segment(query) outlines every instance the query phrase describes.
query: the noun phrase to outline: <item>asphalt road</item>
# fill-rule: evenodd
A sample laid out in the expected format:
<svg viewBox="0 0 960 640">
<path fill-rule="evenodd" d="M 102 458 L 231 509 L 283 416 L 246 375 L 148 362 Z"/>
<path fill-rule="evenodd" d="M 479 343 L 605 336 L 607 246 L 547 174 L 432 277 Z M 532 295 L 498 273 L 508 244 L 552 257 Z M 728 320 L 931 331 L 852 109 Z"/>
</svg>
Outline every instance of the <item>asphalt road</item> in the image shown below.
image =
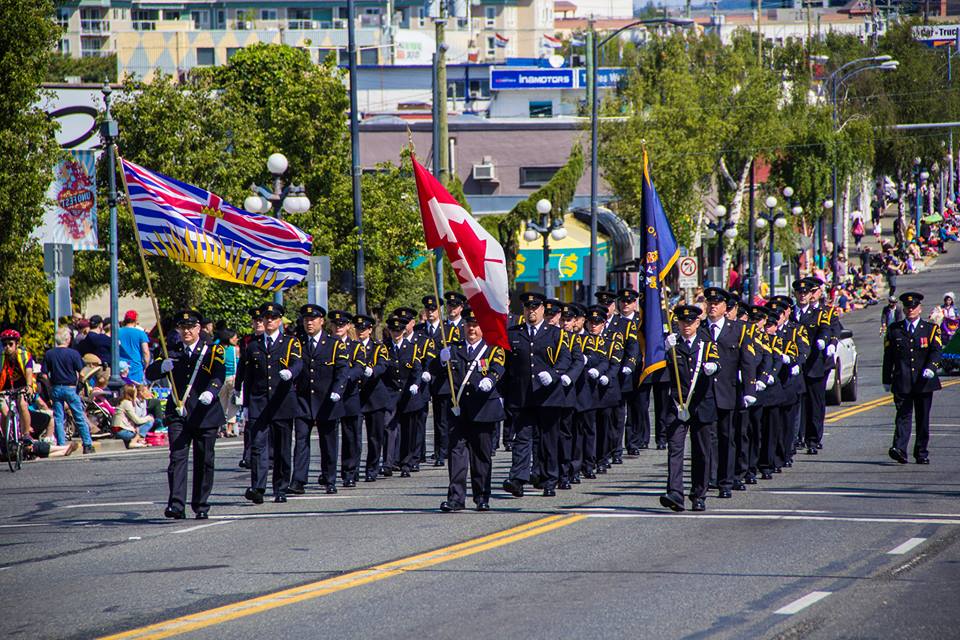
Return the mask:
<svg viewBox="0 0 960 640">
<path fill-rule="evenodd" d="M 32 463 L 15 475 L 0 469 L 0 590 L 5 604 L 0 633 L 5 638 L 89 638 L 137 630 L 128 637 L 253 638 L 503 638 L 608 638 L 613 636 L 671 638 L 960 638 L 960 384 L 949 386 L 934 398 L 931 466 L 897 465 L 887 458 L 894 412 L 889 403 L 870 403 L 881 398 L 877 306 L 843 320 L 855 334 L 859 352 L 860 401 L 829 410 L 824 449 L 819 456 L 800 455 L 795 467 L 728 500 L 708 499 L 706 514 L 672 514 L 657 504 L 665 482 L 665 453 L 649 450 L 607 474 L 548 500 L 534 495 L 518 501 L 496 490 L 490 513 L 442 514 L 436 509 L 445 495 L 446 471 L 429 468 L 409 479 L 392 478 L 327 496 L 314 489 L 284 505 L 251 506 L 241 498 L 249 476 L 235 467 L 240 453 L 235 441 L 220 441 L 211 521 L 164 521 L 165 452 L 135 451 Z M 900 280 L 901 289 L 918 289 L 934 300 L 960 284 L 960 249 L 954 248 L 932 270 Z M 495 488 L 507 473 L 508 454 L 495 457 Z"/>
</svg>

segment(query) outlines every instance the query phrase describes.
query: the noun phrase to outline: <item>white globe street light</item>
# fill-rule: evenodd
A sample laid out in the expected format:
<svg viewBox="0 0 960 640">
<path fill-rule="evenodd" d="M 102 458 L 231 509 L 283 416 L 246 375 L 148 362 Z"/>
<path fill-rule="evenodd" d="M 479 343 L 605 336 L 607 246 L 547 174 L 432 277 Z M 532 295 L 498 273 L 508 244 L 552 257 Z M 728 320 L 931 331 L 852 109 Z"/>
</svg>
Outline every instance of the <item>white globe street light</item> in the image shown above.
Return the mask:
<svg viewBox="0 0 960 640">
<path fill-rule="evenodd" d="M 775 227 L 781 229 L 787 227 L 787 218 L 780 216 L 775 219 L 774 223 Z"/>
<path fill-rule="evenodd" d="M 776 206 L 777 202 L 777 199 L 773 196 L 768 196 L 765 201 L 765 203 L 768 208 L 772 208 Z"/>
<path fill-rule="evenodd" d="M 792 197 L 794 195 L 794 191 L 792 187 L 788 186 L 783 189 L 783 193 L 784 197 L 788 199 Z"/>
<path fill-rule="evenodd" d="M 552 210 L 552 203 L 544 198 L 539 200 L 536 204 L 536 209 L 539 214 L 544 215 L 549 214 Z"/>
<path fill-rule="evenodd" d="M 715 216 L 718 218 L 724 218 L 727 214 L 727 210 L 725 206 L 721 205 L 717 205 L 715 209 Z"/>
<path fill-rule="evenodd" d="M 524 239 L 528 242 L 532 242 L 536 241 L 539 235 L 537 231 L 528 226 L 525 230 L 523 235 Z"/>
<path fill-rule="evenodd" d="M 550 234 L 553 239 L 557 241 L 562 240 L 567 237 L 567 230 L 562 226 L 556 227 L 551 230 Z"/>
<path fill-rule="evenodd" d="M 767 220 L 763 217 L 757 217 L 755 224 L 756 228 L 761 229 L 765 229 L 767 225 Z"/>
<path fill-rule="evenodd" d="M 267 160 L 267 167 L 269 172 L 274 175 L 281 175 L 285 173 L 288 167 L 288 161 L 285 155 L 281 153 L 272 153 Z"/>
<path fill-rule="evenodd" d="M 834 205 L 834 201 L 832 199 L 828 199 L 823 202 L 823 208 L 826 210 L 830 210 L 832 209 Z"/>
<path fill-rule="evenodd" d="M 732 239 L 737 238 L 738 232 L 736 227 L 730 227 L 724 231 L 724 236 L 728 239 Z"/>
</svg>

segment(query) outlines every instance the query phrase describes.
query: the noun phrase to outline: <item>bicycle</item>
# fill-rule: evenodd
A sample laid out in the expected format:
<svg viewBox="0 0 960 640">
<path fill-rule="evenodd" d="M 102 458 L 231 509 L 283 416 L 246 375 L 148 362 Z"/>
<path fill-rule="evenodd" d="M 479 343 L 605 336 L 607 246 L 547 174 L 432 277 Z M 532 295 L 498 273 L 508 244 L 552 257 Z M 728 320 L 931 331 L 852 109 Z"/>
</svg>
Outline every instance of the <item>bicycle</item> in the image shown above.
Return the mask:
<svg viewBox="0 0 960 640">
<path fill-rule="evenodd" d="M 9 467 L 12 473 L 21 469 L 25 446 L 22 441 L 21 424 L 18 402 L 19 397 L 28 395 L 26 389 L 15 389 L 7 391 L 0 392 L 0 398 L 6 399 L 6 403 L 9 408 L 6 429 L 4 436 L 4 446 Z"/>
</svg>

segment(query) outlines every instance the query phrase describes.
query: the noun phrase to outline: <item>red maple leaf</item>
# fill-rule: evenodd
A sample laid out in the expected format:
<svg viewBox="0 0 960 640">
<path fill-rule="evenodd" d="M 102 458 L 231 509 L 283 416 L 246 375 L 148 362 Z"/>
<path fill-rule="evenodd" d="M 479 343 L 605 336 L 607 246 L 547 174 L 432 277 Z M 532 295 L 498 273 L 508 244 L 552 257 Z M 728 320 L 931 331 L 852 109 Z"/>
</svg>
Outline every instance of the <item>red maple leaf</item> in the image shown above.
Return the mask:
<svg viewBox="0 0 960 640">
<path fill-rule="evenodd" d="M 502 262 L 499 260 L 489 260 L 486 255 L 486 249 L 487 241 L 479 238 L 468 221 L 459 222 L 447 220 L 458 242 L 460 250 L 464 258 L 475 277 L 485 280 L 485 261 Z M 456 248 L 452 243 L 448 243 L 448 248 Z"/>
</svg>

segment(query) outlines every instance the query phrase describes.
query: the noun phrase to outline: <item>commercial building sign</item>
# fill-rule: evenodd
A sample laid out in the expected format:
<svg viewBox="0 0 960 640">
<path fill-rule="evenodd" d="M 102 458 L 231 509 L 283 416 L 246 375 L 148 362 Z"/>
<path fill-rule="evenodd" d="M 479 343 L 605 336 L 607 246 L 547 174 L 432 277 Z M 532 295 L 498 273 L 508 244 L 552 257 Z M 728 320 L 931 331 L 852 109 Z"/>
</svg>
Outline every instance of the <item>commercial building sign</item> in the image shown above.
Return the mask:
<svg viewBox="0 0 960 640">
<path fill-rule="evenodd" d="M 600 88 L 614 88 L 618 86 L 620 82 L 626 78 L 627 72 L 627 68 L 598 68 L 597 73 L 597 86 Z M 578 68 L 578 87 L 582 88 L 586 88 L 588 84 L 586 69 Z"/>
<path fill-rule="evenodd" d="M 553 89 L 571 89 L 575 88 L 573 69 L 550 69 L 532 68 L 528 69 L 492 68 L 490 72 L 490 90 Z"/>
<path fill-rule="evenodd" d="M 960 47 L 960 25 L 952 24 L 954 25 L 920 25 L 912 27 L 912 34 L 914 39 L 928 46 L 932 47 L 949 46 Z"/>
</svg>

